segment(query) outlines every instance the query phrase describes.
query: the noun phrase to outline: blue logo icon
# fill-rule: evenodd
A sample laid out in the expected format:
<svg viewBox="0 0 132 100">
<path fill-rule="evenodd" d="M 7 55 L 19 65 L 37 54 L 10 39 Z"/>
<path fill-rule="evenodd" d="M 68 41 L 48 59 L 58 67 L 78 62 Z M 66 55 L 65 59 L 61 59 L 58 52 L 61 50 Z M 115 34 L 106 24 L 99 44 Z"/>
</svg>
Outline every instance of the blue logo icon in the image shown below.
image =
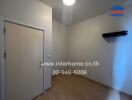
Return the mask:
<svg viewBox="0 0 132 100">
<path fill-rule="evenodd" d="M 111 16 L 124 16 L 124 9 L 125 11 L 124 7 L 117 5 L 116 5 L 112 7 Z"/>
</svg>

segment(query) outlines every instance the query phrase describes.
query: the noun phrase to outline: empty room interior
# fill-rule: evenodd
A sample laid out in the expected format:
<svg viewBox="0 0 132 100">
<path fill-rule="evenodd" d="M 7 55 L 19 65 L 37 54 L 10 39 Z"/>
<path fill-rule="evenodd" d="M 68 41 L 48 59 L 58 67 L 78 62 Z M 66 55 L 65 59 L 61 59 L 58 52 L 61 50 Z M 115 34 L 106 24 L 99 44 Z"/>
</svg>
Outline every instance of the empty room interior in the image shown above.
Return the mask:
<svg viewBox="0 0 132 100">
<path fill-rule="evenodd" d="M 0 100 L 132 100 L 132 0 L 0 0 Z"/>
</svg>

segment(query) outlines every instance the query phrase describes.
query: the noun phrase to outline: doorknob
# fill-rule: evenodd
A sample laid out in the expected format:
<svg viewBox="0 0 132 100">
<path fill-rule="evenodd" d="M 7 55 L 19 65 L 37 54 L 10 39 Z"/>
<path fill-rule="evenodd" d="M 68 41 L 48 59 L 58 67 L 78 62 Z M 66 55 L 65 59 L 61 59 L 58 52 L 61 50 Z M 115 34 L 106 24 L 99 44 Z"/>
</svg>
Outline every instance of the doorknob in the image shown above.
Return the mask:
<svg viewBox="0 0 132 100">
<path fill-rule="evenodd" d="M 40 66 L 43 67 L 44 67 L 44 65 L 43 60 L 41 63 L 40 61 Z"/>
</svg>

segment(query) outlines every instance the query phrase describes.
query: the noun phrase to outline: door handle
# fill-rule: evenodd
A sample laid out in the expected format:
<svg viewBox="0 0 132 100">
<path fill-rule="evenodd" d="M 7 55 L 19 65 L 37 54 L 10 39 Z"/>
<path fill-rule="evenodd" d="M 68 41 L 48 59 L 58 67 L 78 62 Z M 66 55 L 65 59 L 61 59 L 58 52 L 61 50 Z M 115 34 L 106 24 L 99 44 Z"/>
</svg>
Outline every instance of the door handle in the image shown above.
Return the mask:
<svg viewBox="0 0 132 100">
<path fill-rule="evenodd" d="M 40 66 L 43 67 L 44 67 L 44 65 L 43 60 L 41 63 L 40 61 Z"/>
</svg>

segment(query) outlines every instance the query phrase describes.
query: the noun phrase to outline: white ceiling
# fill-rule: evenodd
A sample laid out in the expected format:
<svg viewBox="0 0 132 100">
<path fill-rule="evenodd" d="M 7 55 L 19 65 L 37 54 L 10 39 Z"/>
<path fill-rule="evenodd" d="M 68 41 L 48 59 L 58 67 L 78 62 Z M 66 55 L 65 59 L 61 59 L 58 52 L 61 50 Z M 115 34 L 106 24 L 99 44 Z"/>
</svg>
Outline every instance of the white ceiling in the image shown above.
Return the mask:
<svg viewBox="0 0 132 100">
<path fill-rule="evenodd" d="M 112 6 L 112 5 L 116 4 L 120 5 L 132 0 L 77 0 L 75 5 L 71 7 L 65 6 L 62 1 L 63 0 L 41 0 L 41 1 L 50 6 L 53 8 L 53 18 L 67 25 L 70 25 L 76 23 L 85 19 L 93 17 L 104 13 L 108 11 L 109 11 Z"/>
</svg>

